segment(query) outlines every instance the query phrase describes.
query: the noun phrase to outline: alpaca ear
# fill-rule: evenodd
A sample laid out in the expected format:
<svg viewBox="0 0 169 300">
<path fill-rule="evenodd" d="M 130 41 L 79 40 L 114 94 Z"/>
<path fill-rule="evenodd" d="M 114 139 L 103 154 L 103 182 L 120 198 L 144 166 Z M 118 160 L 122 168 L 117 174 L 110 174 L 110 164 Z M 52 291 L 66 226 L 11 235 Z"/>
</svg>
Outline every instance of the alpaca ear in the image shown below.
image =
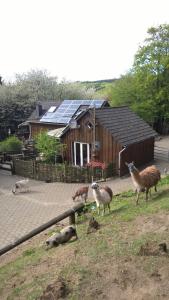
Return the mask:
<svg viewBox="0 0 169 300">
<path fill-rule="evenodd" d="M 125 163 L 125 164 L 128 168 L 128 163 L 126 162 Z"/>
<path fill-rule="evenodd" d="M 134 161 L 132 161 L 132 164 L 134 164 Z"/>
</svg>

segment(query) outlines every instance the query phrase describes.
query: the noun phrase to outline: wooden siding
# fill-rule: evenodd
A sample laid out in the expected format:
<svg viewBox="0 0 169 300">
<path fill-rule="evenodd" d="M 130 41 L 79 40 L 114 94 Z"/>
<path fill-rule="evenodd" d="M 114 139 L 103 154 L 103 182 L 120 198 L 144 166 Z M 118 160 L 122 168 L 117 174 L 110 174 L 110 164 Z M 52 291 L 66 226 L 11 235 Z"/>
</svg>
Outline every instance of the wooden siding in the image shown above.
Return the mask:
<svg viewBox="0 0 169 300">
<path fill-rule="evenodd" d="M 100 142 L 100 148 L 97 152 L 97 160 L 101 162 L 105 162 L 107 164 L 114 162 L 116 166 L 117 169 L 118 167 L 118 163 L 117 159 L 118 155 L 117 152 L 119 152 L 121 148 L 119 144 L 114 140 L 109 131 L 101 126 L 96 119 L 96 141 Z M 88 122 L 92 122 L 92 118 L 90 114 L 88 112 L 79 122 L 80 128 L 76 129 L 72 129 L 66 132 L 62 138 L 62 142 L 67 145 L 67 149 L 66 158 L 68 161 L 72 162 L 72 143 L 75 142 L 79 142 L 84 143 L 93 144 L 93 130 L 88 128 L 87 125 Z"/>
<path fill-rule="evenodd" d="M 30 123 L 30 127 L 31 137 L 32 138 L 36 137 L 40 132 L 48 131 L 49 130 L 56 129 L 62 127 L 64 127 L 64 125 L 49 124 L 37 123 Z"/>
<path fill-rule="evenodd" d="M 131 145 L 125 149 L 122 153 L 121 157 L 121 161 L 120 176 L 122 176 L 128 173 L 129 173 L 128 169 L 125 164 L 126 161 L 128 163 L 134 161 L 134 162 L 137 168 L 138 167 L 147 163 L 151 162 L 154 158 L 154 137 L 153 137 L 144 141 Z"/>
<path fill-rule="evenodd" d="M 86 124 L 88 121 L 92 121 L 88 113 L 87 116 L 86 114 L 79 122 L 80 128 L 75 129 L 71 129 L 67 131 L 64 135 L 62 139 L 62 142 L 67 145 L 66 156 L 66 160 L 70 162 L 72 162 L 72 142 L 80 142 L 85 143 L 92 144 L 93 140 L 93 130 L 88 128 Z"/>
</svg>

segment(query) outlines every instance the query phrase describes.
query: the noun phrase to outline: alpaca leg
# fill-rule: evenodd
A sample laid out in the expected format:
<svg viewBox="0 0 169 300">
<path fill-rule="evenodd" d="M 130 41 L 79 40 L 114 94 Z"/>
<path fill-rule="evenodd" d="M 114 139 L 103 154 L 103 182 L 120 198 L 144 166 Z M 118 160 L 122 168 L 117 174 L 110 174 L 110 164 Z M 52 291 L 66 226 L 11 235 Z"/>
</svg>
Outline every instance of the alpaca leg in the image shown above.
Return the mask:
<svg viewBox="0 0 169 300">
<path fill-rule="evenodd" d="M 157 192 L 157 188 L 155 184 L 155 192 Z"/>
<path fill-rule="evenodd" d="M 14 195 L 16 192 L 16 187 L 14 185 L 14 189 L 13 187 L 12 191 Z"/>
<path fill-rule="evenodd" d="M 151 189 L 150 188 L 149 193 L 150 199 L 152 197 L 151 193 Z"/>
<path fill-rule="evenodd" d="M 98 215 L 100 215 L 100 204 L 97 208 L 98 212 Z"/>
<path fill-rule="evenodd" d="M 136 205 L 138 205 L 139 196 L 140 192 L 138 190 L 137 192 Z"/>
<path fill-rule="evenodd" d="M 84 197 L 84 201 L 86 204 L 87 200 L 87 195 L 85 193 Z"/>
<path fill-rule="evenodd" d="M 149 189 L 147 187 L 146 192 L 146 203 L 148 201 L 148 197 Z"/>
<path fill-rule="evenodd" d="M 110 212 L 110 203 L 108 203 L 108 204 L 109 214 Z"/>
<path fill-rule="evenodd" d="M 103 205 L 103 217 L 105 215 L 105 211 L 106 205 Z"/>
</svg>

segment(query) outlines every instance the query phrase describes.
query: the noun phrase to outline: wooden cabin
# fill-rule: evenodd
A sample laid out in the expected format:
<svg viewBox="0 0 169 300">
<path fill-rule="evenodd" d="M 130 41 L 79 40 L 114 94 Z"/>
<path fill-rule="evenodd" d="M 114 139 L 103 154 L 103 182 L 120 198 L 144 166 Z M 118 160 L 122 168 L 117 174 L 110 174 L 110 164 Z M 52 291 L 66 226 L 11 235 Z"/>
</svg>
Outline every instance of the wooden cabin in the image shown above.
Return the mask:
<svg viewBox="0 0 169 300">
<path fill-rule="evenodd" d="M 156 133 L 149 125 L 127 107 L 120 107 L 95 109 L 90 109 L 87 111 L 81 113 L 76 119 L 76 124 L 72 126 L 67 126 L 60 135 L 61 141 L 67 145 L 66 160 L 76 166 L 85 166 L 92 160 L 98 161 L 107 165 L 113 163 L 115 167 L 116 173 L 122 176 L 129 172 L 124 163 L 134 161 L 137 166 L 143 165 L 153 160 L 154 156 L 154 140 Z"/>
<path fill-rule="evenodd" d="M 110 108 L 108 102 L 104 100 L 94 100 L 65 100 L 58 106 L 53 103 L 43 115 L 39 113 L 39 117 L 35 119 L 29 119 L 28 122 L 30 129 L 30 138 L 34 137 L 42 131 L 49 131 L 51 136 L 53 131 L 53 136 L 60 138 L 61 142 L 67 145 L 66 149 L 65 157 L 68 162 L 76 166 L 85 166 L 93 161 L 106 165 L 113 164 L 116 173 L 122 176 L 129 172 L 124 163 L 134 161 L 137 167 L 143 165 L 153 160 L 154 156 L 154 140 L 156 133 L 150 126 L 126 106 Z"/>
</svg>

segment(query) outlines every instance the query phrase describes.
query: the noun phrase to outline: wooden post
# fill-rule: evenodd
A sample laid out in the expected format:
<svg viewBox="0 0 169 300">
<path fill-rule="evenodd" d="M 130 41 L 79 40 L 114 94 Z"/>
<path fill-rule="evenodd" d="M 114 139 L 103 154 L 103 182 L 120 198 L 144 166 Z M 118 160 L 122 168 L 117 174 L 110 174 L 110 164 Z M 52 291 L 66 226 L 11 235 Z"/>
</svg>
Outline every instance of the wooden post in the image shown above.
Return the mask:
<svg viewBox="0 0 169 300">
<path fill-rule="evenodd" d="M 69 224 L 72 225 L 73 224 L 74 226 L 75 222 L 75 213 L 71 213 L 73 214 L 70 214 L 69 219 Z"/>
</svg>

